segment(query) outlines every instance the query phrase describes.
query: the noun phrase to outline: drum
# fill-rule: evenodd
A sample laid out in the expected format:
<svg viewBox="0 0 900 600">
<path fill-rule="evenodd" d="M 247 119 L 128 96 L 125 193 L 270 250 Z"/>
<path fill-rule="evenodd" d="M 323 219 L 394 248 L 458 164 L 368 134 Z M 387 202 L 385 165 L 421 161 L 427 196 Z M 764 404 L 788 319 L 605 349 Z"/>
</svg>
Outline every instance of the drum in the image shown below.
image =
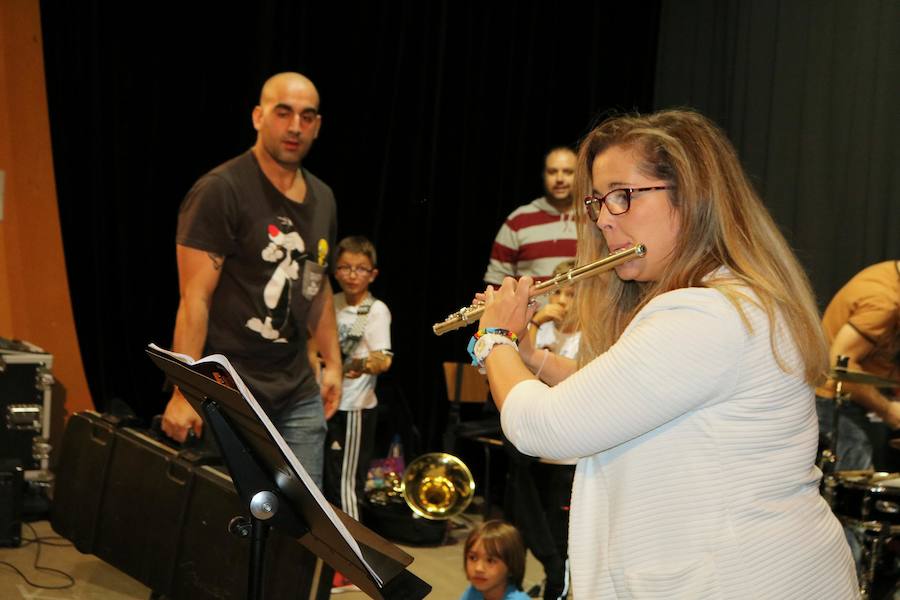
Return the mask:
<svg viewBox="0 0 900 600">
<path fill-rule="evenodd" d="M 826 479 L 825 491 L 834 512 L 845 524 L 877 531 L 885 530 L 891 533 L 900 533 L 900 473 L 894 473 L 863 471 L 837 471 Z"/>
</svg>

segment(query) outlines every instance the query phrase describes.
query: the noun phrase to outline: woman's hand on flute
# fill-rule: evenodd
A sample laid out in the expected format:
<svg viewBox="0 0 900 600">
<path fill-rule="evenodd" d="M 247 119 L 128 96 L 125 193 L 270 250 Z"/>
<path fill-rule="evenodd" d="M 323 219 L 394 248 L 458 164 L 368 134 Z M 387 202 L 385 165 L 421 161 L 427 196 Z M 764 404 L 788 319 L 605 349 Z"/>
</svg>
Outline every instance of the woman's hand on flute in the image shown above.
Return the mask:
<svg viewBox="0 0 900 600">
<path fill-rule="evenodd" d="M 533 278 L 525 276 L 517 281 L 509 277 L 505 278 L 498 290 L 489 285 L 484 294 L 484 308 L 479 325 L 479 329 L 494 328 L 505 329 L 518 335 L 521 340 L 526 340 L 526 350 L 532 349 L 528 339 L 526 327 L 535 313 L 535 306 L 530 301 L 530 292 L 533 282 Z M 501 411 L 509 391 L 518 383 L 526 379 L 533 379 L 534 375 L 522 360 L 527 360 L 521 353 L 521 344 L 518 352 L 505 345 L 498 345 L 485 360 L 492 396 L 497 407 Z"/>
<path fill-rule="evenodd" d="M 527 325 L 533 316 L 536 309 L 535 303 L 531 301 L 529 294 L 533 284 L 533 279 L 527 275 L 517 281 L 510 277 L 505 277 L 502 284 L 496 291 L 490 284 L 484 293 L 476 296 L 476 300 L 483 300 L 485 308 L 480 320 L 479 328 L 501 328 L 516 333 L 521 339 L 526 333 Z"/>
</svg>

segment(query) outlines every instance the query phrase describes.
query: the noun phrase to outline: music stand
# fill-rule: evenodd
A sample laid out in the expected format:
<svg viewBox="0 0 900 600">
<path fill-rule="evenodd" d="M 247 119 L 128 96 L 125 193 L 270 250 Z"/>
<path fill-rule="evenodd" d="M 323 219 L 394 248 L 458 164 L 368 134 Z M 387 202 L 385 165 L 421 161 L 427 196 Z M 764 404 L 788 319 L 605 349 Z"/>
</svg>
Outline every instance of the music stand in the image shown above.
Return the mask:
<svg viewBox="0 0 900 600">
<path fill-rule="evenodd" d="M 296 539 L 317 556 L 342 573 L 372 598 L 391 600 L 422 600 L 432 587 L 405 569 L 413 558 L 328 503 L 250 393 L 237 390 L 246 388 L 225 357 L 215 356 L 188 364 L 178 356 L 151 345 L 147 350 L 148 355 L 179 389 L 204 420 L 218 442 L 239 496 L 249 509 L 251 516 L 251 546 L 248 583 L 248 600 L 263 599 L 262 581 L 265 541 L 271 525 Z"/>
</svg>

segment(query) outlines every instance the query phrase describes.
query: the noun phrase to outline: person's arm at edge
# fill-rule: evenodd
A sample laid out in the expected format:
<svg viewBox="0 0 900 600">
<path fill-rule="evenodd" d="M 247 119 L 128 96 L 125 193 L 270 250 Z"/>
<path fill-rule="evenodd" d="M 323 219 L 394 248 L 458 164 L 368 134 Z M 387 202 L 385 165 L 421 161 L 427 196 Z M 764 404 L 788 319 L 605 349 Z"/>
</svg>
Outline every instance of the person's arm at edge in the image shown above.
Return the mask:
<svg viewBox="0 0 900 600">
<path fill-rule="evenodd" d="M 334 309 L 333 294 L 330 283 L 326 279 L 319 293 L 313 301 L 308 313 L 307 324 L 309 330 L 313 335 L 319 353 L 324 363 L 321 374 L 320 386 L 326 420 L 330 418 L 338 409 L 341 397 L 343 374 L 341 356 L 337 332 L 336 318 Z"/>
<path fill-rule="evenodd" d="M 849 393 L 853 401 L 880 416 L 891 429 L 900 429 L 900 402 L 893 402 L 883 395 L 872 385 L 845 382 L 842 387 L 844 391 Z M 829 356 L 832 365 L 836 364 L 837 356 L 849 356 L 848 370 L 862 371 L 860 364 L 875 346 L 848 323 L 841 327 L 831 344 Z"/>
<path fill-rule="evenodd" d="M 218 283 L 224 259 L 222 255 L 207 252 L 178 244 L 176 248 L 176 254 L 179 279 L 180 300 L 177 312 L 172 347 L 173 351 L 191 356 L 196 359 L 201 357 L 207 336 L 209 311 L 212 297 Z M 161 425 L 164 432 L 170 437 L 180 442 L 185 440 L 189 430 L 193 429 L 194 433 L 199 436 L 202 431 L 203 421 L 176 387 L 165 409 Z"/>
<path fill-rule="evenodd" d="M 532 318 L 532 324 L 528 329 L 527 334 L 522 337 L 519 344 L 519 353 L 523 361 L 530 371 L 542 381 L 550 385 L 556 385 L 574 373 L 577 369 L 577 362 L 573 360 L 554 353 L 545 348 L 535 348 L 537 326 L 532 325 L 536 321 Z"/>
<path fill-rule="evenodd" d="M 320 380 L 320 375 L 321 365 L 319 361 L 318 352 L 316 345 L 315 340 L 312 336 L 312 332 L 307 329 L 309 336 L 307 340 L 307 355 L 315 378 L 317 382 Z"/>
<path fill-rule="evenodd" d="M 377 376 L 389 370 L 392 364 L 393 355 L 391 351 L 390 330 L 391 316 L 389 311 L 384 303 L 376 302 L 372 307 L 364 336 L 365 342 L 370 350 L 369 354 L 362 358 L 354 359 L 351 363 L 351 368 L 344 373 L 346 378 L 357 378 L 364 374 L 368 374 Z"/>
<path fill-rule="evenodd" d="M 370 353 L 365 362 L 364 372 L 377 376 L 389 370 L 392 364 L 393 355 L 391 351 L 391 341 L 390 330 L 392 318 L 389 310 L 385 304 L 378 302 L 372 308 L 376 311 L 377 319 L 368 321 L 375 339 L 366 339 L 369 347 L 376 351 L 376 359 Z"/>
<path fill-rule="evenodd" d="M 375 375 L 379 375 L 389 370 L 392 364 L 392 355 L 383 354 L 377 359 L 373 359 L 371 353 L 365 362 L 364 373 Z"/>
<path fill-rule="evenodd" d="M 577 370 L 577 364 L 574 360 L 559 356 L 545 350 L 535 350 L 530 354 L 528 359 L 510 346 L 498 345 L 493 348 L 485 361 L 492 397 L 498 409 L 502 411 L 502 407 L 509 393 L 518 383 L 530 379 L 536 379 L 534 372 L 540 370 L 540 379 L 550 385 L 555 385 L 569 376 Z M 545 357 L 544 352 L 548 352 L 542 370 L 540 366 Z"/>
</svg>

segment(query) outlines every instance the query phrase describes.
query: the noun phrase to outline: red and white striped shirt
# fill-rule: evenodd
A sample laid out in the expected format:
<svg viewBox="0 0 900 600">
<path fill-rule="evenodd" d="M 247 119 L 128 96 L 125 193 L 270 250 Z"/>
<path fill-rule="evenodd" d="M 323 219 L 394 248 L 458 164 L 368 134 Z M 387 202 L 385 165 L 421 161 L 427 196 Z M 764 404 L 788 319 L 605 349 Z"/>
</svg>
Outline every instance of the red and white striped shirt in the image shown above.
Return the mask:
<svg viewBox="0 0 900 600">
<path fill-rule="evenodd" d="M 572 210 L 561 212 L 552 206 L 545 198 L 541 197 L 514 210 L 499 229 L 493 245 L 490 260 L 484 278 L 487 283 L 500 284 L 505 276 L 518 277 L 526 275 L 532 276 L 539 282 L 551 277 L 556 266 L 561 262 L 574 259 L 576 251 L 577 231 Z"/>
</svg>

